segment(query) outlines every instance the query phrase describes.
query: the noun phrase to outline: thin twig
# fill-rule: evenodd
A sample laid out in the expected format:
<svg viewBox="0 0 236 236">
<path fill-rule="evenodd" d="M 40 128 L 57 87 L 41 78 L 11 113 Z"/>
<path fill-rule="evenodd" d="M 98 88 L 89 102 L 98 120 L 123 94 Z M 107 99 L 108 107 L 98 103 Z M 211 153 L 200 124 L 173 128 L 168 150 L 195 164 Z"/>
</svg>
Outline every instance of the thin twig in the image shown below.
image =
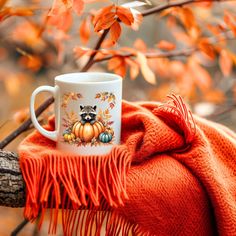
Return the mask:
<svg viewBox="0 0 236 236">
<path fill-rule="evenodd" d="M 11 234 L 11 236 L 17 236 L 19 232 L 23 229 L 28 222 L 28 220 L 27 219 L 23 219 L 25 220 L 21 222 L 14 230 Z"/>
<path fill-rule="evenodd" d="M 178 50 L 167 52 L 151 52 L 145 53 L 143 54 L 147 57 L 145 58 L 158 58 L 167 57 L 172 58 L 170 57 L 184 56 L 188 56 L 190 55 L 198 49 L 196 48 L 190 48 L 188 49 Z M 134 53 L 125 53 L 127 54 L 122 54 L 110 55 L 106 57 L 99 59 L 93 60 L 95 61 L 92 63 L 96 63 L 105 61 L 109 60 L 114 57 L 116 56 L 125 57 L 133 57 L 137 55 Z"/>
</svg>

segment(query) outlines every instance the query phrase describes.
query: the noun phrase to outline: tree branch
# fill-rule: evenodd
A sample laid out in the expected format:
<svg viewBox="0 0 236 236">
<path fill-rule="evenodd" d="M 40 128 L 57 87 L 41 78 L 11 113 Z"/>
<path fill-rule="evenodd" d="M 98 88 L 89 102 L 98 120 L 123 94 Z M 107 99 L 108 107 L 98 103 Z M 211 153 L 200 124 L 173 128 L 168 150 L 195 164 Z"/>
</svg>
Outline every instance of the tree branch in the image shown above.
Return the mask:
<svg viewBox="0 0 236 236">
<path fill-rule="evenodd" d="M 25 185 L 21 172 L 19 164 L 19 162 L 17 154 L 10 152 L 4 151 L 0 151 L 0 160 L 1 158 L 0 165 L 0 205 L 2 206 L 15 207 L 23 207 L 25 204 Z"/>
<path fill-rule="evenodd" d="M 100 37 L 93 51 L 93 52 L 90 57 L 88 61 L 85 65 L 81 70 L 81 72 L 85 72 L 89 70 L 90 67 L 94 64 L 93 62 L 94 58 L 96 55 L 101 46 L 109 31 L 109 29 L 107 29 L 107 31 L 106 29 Z"/>
<path fill-rule="evenodd" d="M 170 57 L 184 56 L 188 56 L 195 52 L 199 50 L 197 47 L 192 47 L 194 48 L 190 48 L 175 50 L 166 52 L 162 51 L 154 52 L 148 52 L 143 54 L 147 57 L 145 58 L 160 58 L 167 57 L 172 58 Z M 219 34 L 220 35 L 209 37 L 207 38 L 210 43 L 215 44 L 220 42 L 221 41 L 226 40 L 230 40 L 235 39 L 235 38 L 234 34 L 230 31 Z M 134 53 L 125 53 L 127 54 L 122 54 L 110 55 L 106 57 L 94 60 L 93 63 L 96 63 L 105 61 L 109 60 L 115 56 L 126 57 L 134 57 L 137 55 Z"/>
<path fill-rule="evenodd" d="M 198 49 L 194 48 L 189 48 L 187 49 L 178 50 L 167 52 L 151 52 L 145 53 L 143 54 L 147 57 L 145 58 L 160 58 L 167 57 L 172 58 L 170 57 L 184 56 L 188 56 L 190 55 Z M 112 55 L 99 59 L 94 60 L 93 63 L 96 63 L 105 61 L 109 60 L 114 57 L 116 56 L 125 57 L 134 57 L 137 55 L 133 53 L 128 53 L 126 54 L 120 54 Z"/>
<path fill-rule="evenodd" d="M 184 5 L 187 5 L 192 3 L 207 2 L 225 2 L 236 1 L 234 0 L 183 0 L 185 1 L 170 2 L 166 4 L 152 8 L 142 12 L 142 14 L 144 17 L 149 15 L 157 13 L 172 7 L 180 7 Z"/>
</svg>

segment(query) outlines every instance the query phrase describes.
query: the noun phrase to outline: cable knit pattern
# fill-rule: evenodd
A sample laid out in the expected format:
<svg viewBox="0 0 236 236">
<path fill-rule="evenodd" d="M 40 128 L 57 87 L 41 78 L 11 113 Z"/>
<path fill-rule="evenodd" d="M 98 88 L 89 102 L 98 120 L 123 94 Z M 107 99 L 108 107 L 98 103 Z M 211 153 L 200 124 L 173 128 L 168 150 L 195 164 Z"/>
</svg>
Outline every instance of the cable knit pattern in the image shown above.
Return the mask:
<svg viewBox="0 0 236 236">
<path fill-rule="evenodd" d="M 101 227 L 105 224 L 106 235 L 132 235 L 189 236 L 205 236 L 213 235 L 232 236 L 236 235 L 236 134 L 222 125 L 194 116 L 193 117 L 180 97 L 172 95 L 167 103 L 145 102 L 134 103 L 123 101 L 122 114 L 122 145 L 115 146 L 110 154 L 104 156 L 90 157 L 86 159 L 76 156 L 65 158 L 69 166 L 65 165 L 63 175 L 58 167 L 58 160 L 64 160 L 63 153 L 59 153 L 55 148 L 55 143 L 43 137 L 36 131 L 26 138 L 19 147 L 20 161 L 27 188 L 27 200 L 25 214 L 27 218 L 34 220 L 38 213 L 50 206 L 64 209 L 62 213 L 63 218 L 62 222 L 65 235 L 100 235 Z M 57 215 L 54 210 L 52 217 L 51 233 L 55 233 Z M 45 181 L 47 174 L 50 180 L 45 194 Z M 51 119 L 47 128 L 53 129 L 55 120 Z M 69 162 L 76 164 L 77 171 Z M 78 211 L 78 209 L 88 209 L 88 211 Z M 100 157 L 103 161 L 100 167 Z M 50 162 L 50 169 L 46 164 Z M 81 178 L 77 178 L 79 171 Z"/>
</svg>

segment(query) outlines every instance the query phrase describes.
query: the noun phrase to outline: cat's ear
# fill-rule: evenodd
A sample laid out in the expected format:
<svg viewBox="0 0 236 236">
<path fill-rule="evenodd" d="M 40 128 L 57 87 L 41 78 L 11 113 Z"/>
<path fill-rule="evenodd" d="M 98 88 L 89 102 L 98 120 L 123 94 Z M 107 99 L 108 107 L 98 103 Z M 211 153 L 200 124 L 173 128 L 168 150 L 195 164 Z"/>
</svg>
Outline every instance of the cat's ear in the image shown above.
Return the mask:
<svg viewBox="0 0 236 236">
<path fill-rule="evenodd" d="M 80 106 L 81 111 L 84 107 L 85 106 L 80 105 Z"/>
<path fill-rule="evenodd" d="M 97 106 L 96 105 L 92 108 L 96 111 Z"/>
</svg>

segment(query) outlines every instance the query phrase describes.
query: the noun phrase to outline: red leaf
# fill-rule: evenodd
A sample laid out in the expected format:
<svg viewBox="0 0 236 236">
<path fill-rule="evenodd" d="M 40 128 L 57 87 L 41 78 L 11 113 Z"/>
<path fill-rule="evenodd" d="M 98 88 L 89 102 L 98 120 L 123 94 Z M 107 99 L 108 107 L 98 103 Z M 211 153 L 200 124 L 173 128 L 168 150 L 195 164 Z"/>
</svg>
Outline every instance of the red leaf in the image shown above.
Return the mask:
<svg viewBox="0 0 236 236">
<path fill-rule="evenodd" d="M 121 34 L 121 27 L 120 25 L 117 21 L 111 26 L 110 31 L 111 39 L 114 45 L 116 43 L 119 38 Z"/>
</svg>

